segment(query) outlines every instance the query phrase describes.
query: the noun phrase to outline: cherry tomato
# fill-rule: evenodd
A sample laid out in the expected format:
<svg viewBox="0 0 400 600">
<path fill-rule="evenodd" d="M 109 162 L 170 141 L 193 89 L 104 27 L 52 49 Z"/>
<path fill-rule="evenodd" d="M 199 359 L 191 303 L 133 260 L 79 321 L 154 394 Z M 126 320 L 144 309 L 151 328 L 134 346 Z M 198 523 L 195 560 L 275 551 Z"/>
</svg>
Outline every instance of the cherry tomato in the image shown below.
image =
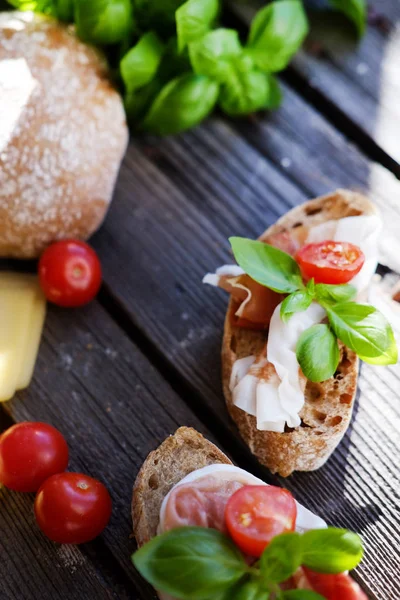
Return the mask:
<svg viewBox="0 0 400 600">
<path fill-rule="evenodd" d="M 352 280 L 360 271 L 365 261 L 365 257 L 361 249 L 354 245 L 346 242 L 324 241 L 325 242 L 309 244 L 300 249 L 296 256 L 296 259 L 300 267 L 303 277 L 307 280 L 314 278 L 316 283 L 335 284 L 345 284 Z"/>
<path fill-rule="evenodd" d="M 277 535 L 294 530 L 297 514 L 297 507 L 294 499 L 290 492 L 284 489 L 272 486 L 244 486 L 232 495 L 227 504 L 225 514 L 226 525 L 229 533 L 235 543 L 244 553 L 254 557 L 259 557 L 270 542 Z"/>
<path fill-rule="evenodd" d="M 59 543 L 78 544 L 90 541 L 99 535 L 107 525 L 111 516 L 112 504 L 110 496 L 105 486 L 100 482 L 86 475 L 74 473 L 62 473 L 51 477 L 41 486 L 35 499 L 34 509 L 37 522 L 43 533 L 53 541 Z"/>
<path fill-rule="evenodd" d="M 69 455 L 67 443 L 61 433 L 53 427 L 45 423 L 29 422 L 24 422 L 13 426 L 3 433 L 0 438 L 0 482 L 10 489 L 20 492 L 36 492 L 45 480 L 55 474 L 63 472 L 67 468 Z"/>
<path fill-rule="evenodd" d="M 84 242 L 77 240 L 65 240 L 53 244 L 46 249 L 39 262 L 39 277 L 41 286 L 48 300 L 53 303 L 63 307 L 77 307 L 88 303 L 95 297 L 101 287 L 102 274 L 100 262 L 94 250 Z"/>
<path fill-rule="evenodd" d="M 309 583 L 313 590 L 321 595 L 328 600 L 368 600 L 366 595 L 359 586 L 348 574 L 326 575 L 314 572 L 307 568 L 303 567 L 306 576 Z"/>
</svg>

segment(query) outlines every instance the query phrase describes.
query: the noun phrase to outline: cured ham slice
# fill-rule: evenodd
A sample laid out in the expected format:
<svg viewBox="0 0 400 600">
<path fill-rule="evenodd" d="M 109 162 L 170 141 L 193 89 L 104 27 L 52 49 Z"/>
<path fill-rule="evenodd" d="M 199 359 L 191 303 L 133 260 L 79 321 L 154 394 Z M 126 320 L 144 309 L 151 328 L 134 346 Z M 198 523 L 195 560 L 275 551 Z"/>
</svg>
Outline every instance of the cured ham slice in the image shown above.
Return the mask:
<svg viewBox="0 0 400 600">
<path fill-rule="evenodd" d="M 241 488 L 244 484 L 234 480 L 222 480 L 212 474 L 201 479 L 194 483 L 190 483 L 179 485 L 173 490 L 169 497 L 164 516 L 164 530 L 167 531 L 176 528 L 186 526 L 196 526 L 216 529 L 227 534 L 224 517 L 226 505 L 229 499 L 237 490 Z"/>
</svg>

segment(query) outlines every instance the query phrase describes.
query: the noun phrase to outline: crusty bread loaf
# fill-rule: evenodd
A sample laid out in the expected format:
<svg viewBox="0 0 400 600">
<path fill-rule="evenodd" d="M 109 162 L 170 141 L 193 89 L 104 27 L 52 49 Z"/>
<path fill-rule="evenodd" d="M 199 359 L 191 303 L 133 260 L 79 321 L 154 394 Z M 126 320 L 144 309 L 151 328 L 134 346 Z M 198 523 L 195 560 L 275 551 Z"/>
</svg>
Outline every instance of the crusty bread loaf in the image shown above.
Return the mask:
<svg viewBox="0 0 400 600">
<path fill-rule="evenodd" d="M 118 170 L 127 145 L 128 135 L 122 101 L 110 83 L 104 58 L 94 49 L 80 42 L 71 29 L 49 18 L 28 13 L 6 12 L 0 14 L 0 257 L 36 258 L 51 241 L 66 238 L 88 238 L 101 224 L 110 202 Z"/>
<path fill-rule="evenodd" d="M 335 376 L 322 383 L 307 382 L 305 393 L 305 404 L 300 414 L 302 422 L 300 427 L 280 433 L 258 430 L 256 426 L 256 418 L 234 406 L 229 385 L 232 368 L 236 359 L 259 353 L 265 344 L 266 333 L 248 330 L 232 325 L 231 313 L 235 311 L 235 305 L 231 300 L 226 317 L 222 350 L 223 388 L 228 410 L 238 427 L 241 435 L 257 458 L 274 473 L 278 473 L 283 476 L 288 476 L 294 471 L 311 471 L 317 469 L 323 465 L 340 442 L 350 423 L 357 388 L 358 368 L 358 357 L 350 350 L 341 345 L 341 359 Z M 365 197 L 357 193 L 345 190 L 339 190 L 332 194 L 312 200 L 295 208 L 281 218 L 259 238 L 262 240 L 273 234 L 305 225 L 311 227 L 326 221 L 352 216 L 376 214 L 376 210 L 373 204 Z"/>
<path fill-rule="evenodd" d="M 191 472 L 209 465 L 218 463 L 232 464 L 226 455 L 194 429 L 186 427 L 180 427 L 174 434 L 168 438 L 154 451 L 149 454 L 138 475 L 133 489 L 132 508 L 133 530 L 139 547 L 143 545 L 156 535 L 162 502 L 172 487 L 178 483 Z"/>
</svg>

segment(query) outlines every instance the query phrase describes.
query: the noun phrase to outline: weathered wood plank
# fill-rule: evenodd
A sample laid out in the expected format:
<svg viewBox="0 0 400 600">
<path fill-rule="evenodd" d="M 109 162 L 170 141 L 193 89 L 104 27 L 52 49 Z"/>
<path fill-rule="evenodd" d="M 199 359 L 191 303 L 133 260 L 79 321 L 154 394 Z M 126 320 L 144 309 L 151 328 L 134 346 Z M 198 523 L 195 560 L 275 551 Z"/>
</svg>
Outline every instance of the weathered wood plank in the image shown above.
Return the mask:
<svg viewBox="0 0 400 600">
<path fill-rule="evenodd" d="M 151 598 L 153 594 L 136 573 L 129 560 L 135 546 L 131 533 L 130 505 L 133 481 L 147 454 L 180 425 L 192 425 L 201 431 L 204 427 L 122 331 L 112 321 L 98 303 L 79 311 L 50 309 L 34 379 L 28 390 L 18 394 L 6 407 L 15 420 L 41 420 L 49 422 L 61 430 L 67 439 L 71 453 L 70 468 L 98 478 L 107 485 L 113 500 L 113 515 L 110 525 L 99 539 L 79 548 L 53 545 L 35 528 L 30 496 L 4 493 L 0 523 L 4 533 L 1 540 L 8 557 L 0 562 L 0 575 L 9 580 L 6 598 L 12 600 L 42 598 Z M 105 566 L 110 555 L 124 575 L 114 590 L 103 589 L 85 556 L 90 557 L 106 580 Z M 107 550 L 105 558 L 98 561 L 103 547 Z M 35 561 L 28 551 L 25 557 L 25 548 L 34 552 Z M 20 570 L 17 589 L 14 581 Z"/>
<path fill-rule="evenodd" d="M 149 337 L 157 350 L 180 375 L 190 390 L 200 393 L 213 418 L 214 429 L 224 426 L 234 430 L 227 416 L 221 394 L 219 351 L 226 300 L 222 295 L 201 285 L 202 274 L 229 259 L 227 237 L 231 234 L 257 235 L 280 214 L 309 195 L 308 186 L 299 185 L 281 162 L 286 156 L 270 151 L 274 156 L 263 157 L 223 122 L 215 120 L 203 127 L 180 138 L 148 141 L 142 148 L 152 160 L 147 160 L 136 146 L 131 146 L 120 177 L 115 203 L 104 228 L 93 241 L 103 257 L 105 277 L 111 291 L 135 324 Z M 330 522 L 353 527 L 365 535 L 368 553 L 360 572 L 371 593 L 380 598 L 399 593 L 398 574 L 399 550 L 388 531 L 396 528 L 395 490 L 397 482 L 393 479 L 393 489 L 382 492 L 382 472 L 391 472 L 391 452 L 394 447 L 398 453 L 395 419 L 399 419 L 399 411 L 385 381 L 388 373 L 364 368 L 360 406 L 351 430 L 331 461 L 320 472 L 310 475 L 296 475 L 285 483 L 308 505 L 320 511 Z M 316 126 L 321 138 L 317 151 L 323 163 L 346 147 L 341 138 L 316 114 Z M 371 401 L 367 377 L 377 377 L 384 398 L 391 397 L 392 425 L 385 429 L 378 403 Z M 325 179 L 318 179 L 318 162 L 315 155 L 315 164 L 307 167 L 318 183 L 319 192 L 340 185 L 341 165 Z M 349 157 L 362 165 L 363 159 L 355 150 L 351 150 Z M 269 129 L 266 123 L 262 134 L 268 141 Z M 369 171 L 364 160 L 365 175 Z"/>
<path fill-rule="evenodd" d="M 320 99 L 325 100 L 325 104 L 318 102 L 318 107 L 325 111 L 331 102 L 346 117 L 356 124 L 364 135 L 371 139 L 399 164 L 400 152 L 398 141 L 400 134 L 400 110 L 398 99 L 400 92 L 400 75 L 398 69 L 398 60 L 400 44 L 400 3 L 396 0 L 375 0 L 369 3 L 371 9 L 368 29 L 364 38 L 358 44 L 353 28 L 341 15 L 328 12 L 310 12 L 311 22 L 311 33 L 305 48 L 294 59 L 291 69 L 304 80 L 304 84 L 320 94 Z M 237 0 L 228 3 L 239 17 L 248 25 L 257 8 L 265 4 L 259 0 L 248 3 Z"/>
</svg>

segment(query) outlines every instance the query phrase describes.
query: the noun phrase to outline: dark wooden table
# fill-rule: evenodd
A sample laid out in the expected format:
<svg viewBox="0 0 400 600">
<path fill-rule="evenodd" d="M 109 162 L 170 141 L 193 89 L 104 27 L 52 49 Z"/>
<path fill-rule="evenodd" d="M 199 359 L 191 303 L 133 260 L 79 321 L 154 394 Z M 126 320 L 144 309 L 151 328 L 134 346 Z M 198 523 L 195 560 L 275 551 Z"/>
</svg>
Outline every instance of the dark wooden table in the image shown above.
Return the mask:
<svg viewBox="0 0 400 600">
<path fill-rule="evenodd" d="M 365 541 L 366 557 L 355 576 L 372 599 L 398 600 L 400 596 L 399 458 L 400 450 L 399 366 L 379 368 L 362 366 L 359 398 L 350 430 L 330 461 L 316 473 L 295 475 L 286 480 L 275 479 L 253 459 L 226 413 L 221 391 L 220 348 L 226 297 L 201 285 L 202 274 L 229 259 L 228 235 L 257 236 L 281 214 L 307 198 L 344 186 L 367 191 L 382 210 L 385 221 L 381 262 L 400 274 L 400 45 L 400 0 L 375 0 L 366 38 L 357 47 L 351 27 L 340 17 L 315 18 L 314 36 L 281 79 L 286 97 L 282 109 L 269 116 L 234 122 L 215 117 L 199 128 L 179 137 L 164 139 L 143 138 L 132 140 L 118 182 L 114 202 L 103 228 L 92 240 L 104 265 L 104 285 L 97 301 L 83 310 L 69 311 L 50 307 L 33 384 L 0 409 L 2 429 L 13 421 L 40 420 L 52 423 L 66 435 L 71 449 L 71 469 L 85 472 L 104 481 L 112 493 L 114 508 L 111 524 L 100 538 L 82 547 L 57 546 L 47 541 L 34 524 L 31 496 L 0 490 L 0 598 L 13 600 L 102 599 L 149 599 L 155 596 L 134 571 L 129 559 L 136 546 L 131 536 L 130 505 L 132 483 L 146 455 L 181 424 L 192 425 L 216 442 L 241 466 L 270 481 L 285 484 L 305 504 L 336 526 L 344 526 L 361 533 Z M 241 25 L 250 18 L 252 10 L 238 3 L 231 11 L 230 22 Z"/>
</svg>

